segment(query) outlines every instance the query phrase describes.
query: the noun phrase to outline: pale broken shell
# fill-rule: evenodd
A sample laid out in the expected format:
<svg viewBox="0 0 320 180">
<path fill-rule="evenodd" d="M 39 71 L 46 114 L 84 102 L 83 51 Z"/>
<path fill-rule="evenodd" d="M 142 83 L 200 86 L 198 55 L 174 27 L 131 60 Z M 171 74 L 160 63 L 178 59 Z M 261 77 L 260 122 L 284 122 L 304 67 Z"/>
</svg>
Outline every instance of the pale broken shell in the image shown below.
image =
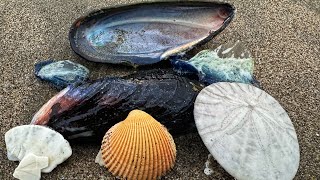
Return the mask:
<svg viewBox="0 0 320 180">
<path fill-rule="evenodd" d="M 102 157 L 105 163 L 106 168 L 114 175 L 127 179 L 154 179 L 163 175 L 173 167 L 176 159 L 176 148 L 172 137 L 164 126 L 159 123 L 151 115 L 139 110 L 132 110 L 124 121 L 118 123 L 111 128 L 109 130 L 104 137 L 101 149 Z"/>
<path fill-rule="evenodd" d="M 44 156 L 37 156 L 31 153 L 30 153 L 23 158 L 19 164 L 19 165 L 15 170 L 13 176 L 18 179 L 25 180 L 39 180 L 41 177 L 41 169 L 48 167 L 49 164 L 47 163 L 49 162 L 48 157 Z"/>
<path fill-rule="evenodd" d="M 101 166 L 105 166 L 104 160 L 102 158 L 101 148 L 96 156 L 95 160 L 95 164 L 96 163 L 100 165 Z"/>
<path fill-rule="evenodd" d="M 237 179 L 241 180 L 246 179 L 293 179 L 297 171 L 299 164 L 299 147 L 295 130 L 289 117 L 286 112 L 276 100 L 264 91 L 248 84 L 234 83 L 229 83 L 223 82 L 210 85 L 201 91 L 195 101 L 194 114 L 196 125 L 200 135 L 204 143 L 210 152 L 222 167 L 233 176 Z"/>
<path fill-rule="evenodd" d="M 27 154 L 32 153 L 37 156 L 43 156 L 48 157 L 49 162 L 48 166 L 41 171 L 47 173 L 52 171 L 56 166 L 64 161 L 71 156 L 72 152 L 71 148 L 67 140 L 64 139 L 62 135 L 55 131 L 51 129 L 47 128 L 43 126 L 33 125 L 21 125 L 23 126 L 18 126 L 11 129 L 5 134 L 5 139 L 8 159 L 14 161 L 21 161 Z"/>
</svg>

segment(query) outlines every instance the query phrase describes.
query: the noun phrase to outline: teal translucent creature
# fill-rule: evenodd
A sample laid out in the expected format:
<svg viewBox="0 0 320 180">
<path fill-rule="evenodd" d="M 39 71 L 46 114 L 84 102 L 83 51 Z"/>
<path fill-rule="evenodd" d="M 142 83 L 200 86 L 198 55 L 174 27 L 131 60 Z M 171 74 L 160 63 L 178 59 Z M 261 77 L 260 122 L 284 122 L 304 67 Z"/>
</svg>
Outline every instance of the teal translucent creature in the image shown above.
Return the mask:
<svg viewBox="0 0 320 180">
<path fill-rule="evenodd" d="M 79 64 L 66 60 L 59 61 L 47 60 L 48 61 L 43 61 L 35 64 L 35 75 L 40 79 L 49 82 L 57 88 L 62 89 L 71 84 L 84 81 L 88 78 L 89 74 L 89 70 L 85 67 Z"/>
<path fill-rule="evenodd" d="M 251 56 L 249 51 L 243 46 L 241 42 L 237 41 L 236 43 L 228 43 L 220 46 L 213 50 L 204 50 L 200 52 L 193 57 L 189 60 L 185 61 L 177 58 L 171 60 L 174 67 L 174 70 L 180 74 L 187 75 L 196 75 L 202 83 L 209 84 L 220 82 L 237 82 L 242 83 L 253 84 L 259 86 L 257 81 L 253 77 L 254 62 Z"/>
</svg>

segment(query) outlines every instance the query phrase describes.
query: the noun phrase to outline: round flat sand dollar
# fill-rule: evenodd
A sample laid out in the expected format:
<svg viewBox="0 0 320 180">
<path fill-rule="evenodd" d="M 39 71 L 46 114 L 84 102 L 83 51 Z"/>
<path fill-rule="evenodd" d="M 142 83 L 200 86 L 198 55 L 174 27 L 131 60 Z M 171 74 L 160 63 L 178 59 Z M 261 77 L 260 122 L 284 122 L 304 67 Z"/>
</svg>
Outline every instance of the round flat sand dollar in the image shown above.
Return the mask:
<svg viewBox="0 0 320 180">
<path fill-rule="evenodd" d="M 285 110 L 281 106 L 275 99 L 264 91 L 249 84 L 233 83 L 222 82 L 213 84 L 203 89 L 199 94 L 195 101 L 194 114 L 196 125 L 199 133 L 204 143 L 210 152 L 224 169 L 237 179 L 278 179 L 280 180 L 293 179 L 298 169 L 300 156 L 298 142 L 295 130 L 291 121 Z"/>
</svg>

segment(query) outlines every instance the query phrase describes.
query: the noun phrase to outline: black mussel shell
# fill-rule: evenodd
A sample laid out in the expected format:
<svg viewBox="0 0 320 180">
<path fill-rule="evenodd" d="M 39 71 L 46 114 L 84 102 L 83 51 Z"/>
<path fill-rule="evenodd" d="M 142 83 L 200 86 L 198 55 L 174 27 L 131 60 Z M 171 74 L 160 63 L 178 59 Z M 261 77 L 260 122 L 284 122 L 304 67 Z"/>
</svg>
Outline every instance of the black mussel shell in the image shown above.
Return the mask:
<svg viewBox="0 0 320 180">
<path fill-rule="evenodd" d="M 69 38 L 72 48 L 77 54 L 90 61 L 118 64 L 127 64 L 135 66 L 140 65 L 152 64 L 176 55 L 180 55 L 191 50 L 195 47 L 207 42 L 224 29 L 231 21 L 235 13 L 234 7 L 229 4 L 214 2 L 199 2 L 194 1 L 190 2 L 161 2 L 143 3 L 104 9 L 90 13 L 90 14 L 75 21 L 70 30 L 69 34 Z"/>
<path fill-rule="evenodd" d="M 194 131 L 195 127 L 193 117 L 193 103 L 198 93 L 201 89 L 201 85 L 188 79 L 163 70 L 152 70 L 142 72 L 124 77 L 109 77 L 77 85 L 70 85 L 55 96 L 42 107 L 34 117 L 31 124 L 46 125 L 56 130 L 70 140 L 92 141 L 101 142 L 103 136 L 110 127 L 119 122 L 125 119 L 128 114 L 131 110 L 138 109 L 145 111 L 167 127 L 170 133 L 174 135 L 188 133 Z"/>
</svg>

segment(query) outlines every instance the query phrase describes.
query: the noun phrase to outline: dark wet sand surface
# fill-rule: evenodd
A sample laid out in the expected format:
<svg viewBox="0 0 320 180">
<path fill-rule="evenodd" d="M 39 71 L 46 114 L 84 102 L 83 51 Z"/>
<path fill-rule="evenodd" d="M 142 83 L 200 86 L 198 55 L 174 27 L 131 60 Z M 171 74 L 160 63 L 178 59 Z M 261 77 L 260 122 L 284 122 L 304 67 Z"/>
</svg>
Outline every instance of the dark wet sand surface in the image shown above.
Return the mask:
<svg viewBox="0 0 320 180">
<path fill-rule="evenodd" d="M 251 51 L 255 60 L 255 75 L 267 92 L 276 98 L 287 111 L 296 129 L 300 145 L 301 157 L 300 164 L 296 179 L 315 179 L 320 178 L 320 49 L 320 8 L 319 1 L 315 0 L 292 1 L 286 0 L 277 2 L 270 0 L 256 0 L 252 1 L 236 0 L 231 2 L 237 9 L 236 17 L 227 29 L 210 42 L 203 48 L 210 48 L 217 42 L 227 42 L 239 39 L 245 43 Z M 51 58 L 59 60 L 69 59 L 87 66 L 92 72 L 93 78 L 109 75 L 122 75 L 133 71 L 133 68 L 104 64 L 104 65 L 88 62 L 75 55 L 69 46 L 68 35 L 69 28 L 75 19 L 93 10 L 108 6 L 137 2 L 133 1 L 115 0 L 108 1 L 86 0 L 79 1 L 75 0 L 66 1 L 60 0 L 55 1 L 41 0 L 1 0 L 0 5 L 0 123 L 0 179 L 13 179 L 12 175 L 18 163 L 7 160 L 4 139 L 4 133 L 15 126 L 29 123 L 34 113 L 51 97 L 58 91 L 45 83 L 39 81 L 33 76 L 34 63 Z M 177 161 L 173 170 L 163 178 L 168 179 L 233 179 L 214 161 L 214 173 L 210 176 L 206 176 L 203 171 L 208 152 L 197 134 L 191 134 L 187 136 L 175 138 L 177 149 Z M 59 166 L 51 174 L 42 174 L 43 179 L 110 179 L 114 177 L 102 167 L 94 163 L 94 159 L 99 147 L 94 145 L 74 145 L 72 157 Z"/>
</svg>

